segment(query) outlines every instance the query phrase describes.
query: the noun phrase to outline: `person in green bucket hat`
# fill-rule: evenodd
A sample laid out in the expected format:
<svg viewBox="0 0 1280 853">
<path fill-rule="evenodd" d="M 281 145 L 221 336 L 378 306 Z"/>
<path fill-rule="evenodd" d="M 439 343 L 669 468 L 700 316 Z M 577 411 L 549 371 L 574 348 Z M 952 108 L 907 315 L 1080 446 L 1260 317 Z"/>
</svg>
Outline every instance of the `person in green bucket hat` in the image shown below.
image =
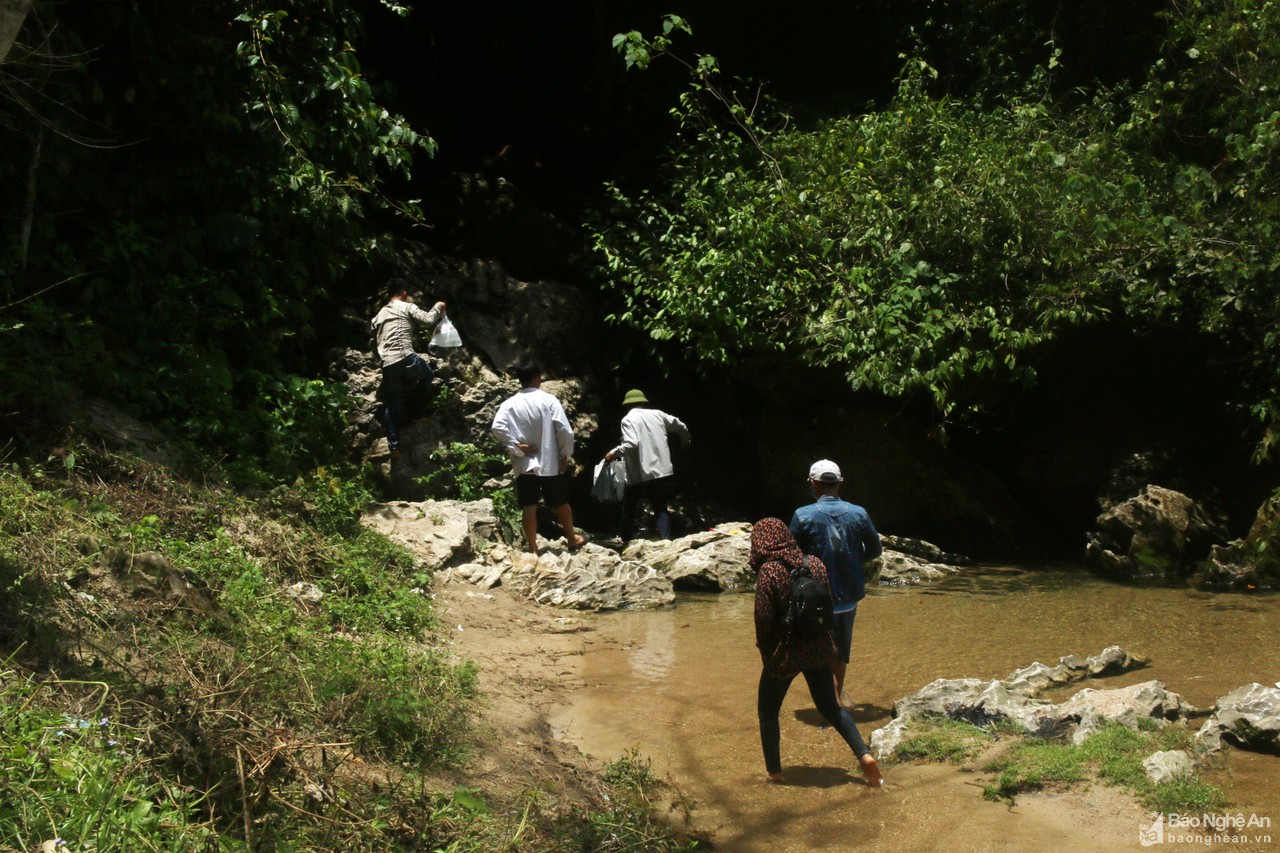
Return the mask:
<svg viewBox="0 0 1280 853">
<path fill-rule="evenodd" d="M 679 419 L 651 406 L 641 389 L 632 389 L 624 395 L 623 405 L 629 409 L 621 421 L 621 443 L 606 454 L 605 459 L 610 462 L 618 458 L 624 459 L 627 471 L 627 484 L 623 498 L 622 541 L 632 540 L 640 500 L 647 500 L 655 515 L 655 525 L 662 539 L 671 539 L 671 523 L 669 504 L 674 491 L 675 480 L 670 448 L 670 437 L 677 436 L 685 448 L 691 444 L 691 435 L 686 425 Z"/>
</svg>

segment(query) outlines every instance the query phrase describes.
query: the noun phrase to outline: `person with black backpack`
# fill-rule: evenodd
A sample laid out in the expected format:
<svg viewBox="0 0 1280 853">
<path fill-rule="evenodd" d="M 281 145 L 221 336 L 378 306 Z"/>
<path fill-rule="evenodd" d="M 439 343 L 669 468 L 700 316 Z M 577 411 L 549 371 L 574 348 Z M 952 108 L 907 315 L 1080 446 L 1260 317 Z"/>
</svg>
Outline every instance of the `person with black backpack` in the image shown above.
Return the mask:
<svg viewBox="0 0 1280 853">
<path fill-rule="evenodd" d="M 832 667 L 836 657 L 836 647 L 831 634 L 832 602 L 826 568 L 819 558 L 806 556 L 801 552 L 786 524 L 778 518 L 765 518 L 753 525 L 749 562 L 757 574 L 755 609 L 756 642 L 764 664 L 758 688 L 757 710 L 768 781 L 782 783 L 779 714 L 784 699 L 797 674 L 803 674 L 816 707 L 826 721 L 843 737 L 858 759 L 863 776 L 872 787 L 883 786 L 883 776 L 852 719 L 837 700 Z"/>
</svg>

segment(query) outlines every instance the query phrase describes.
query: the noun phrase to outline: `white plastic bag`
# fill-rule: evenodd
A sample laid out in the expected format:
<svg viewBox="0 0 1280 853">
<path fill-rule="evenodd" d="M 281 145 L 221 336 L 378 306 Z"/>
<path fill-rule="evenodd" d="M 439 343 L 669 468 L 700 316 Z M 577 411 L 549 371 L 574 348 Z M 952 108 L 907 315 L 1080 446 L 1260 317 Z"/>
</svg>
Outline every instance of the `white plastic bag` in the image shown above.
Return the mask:
<svg viewBox="0 0 1280 853">
<path fill-rule="evenodd" d="M 621 502 L 626 486 L 626 466 L 620 458 L 611 463 L 603 459 L 595 466 L 593 482 L 592 495 L 596 500 L 606 504 L 611 504 Z"/>
<path fill-rule="evenodd" d="M 459 333 L 447 315 L 438 325 L 430 342 L 431 346 L 442 348 L 460 347 L 462 343 Z"/>
</svg>

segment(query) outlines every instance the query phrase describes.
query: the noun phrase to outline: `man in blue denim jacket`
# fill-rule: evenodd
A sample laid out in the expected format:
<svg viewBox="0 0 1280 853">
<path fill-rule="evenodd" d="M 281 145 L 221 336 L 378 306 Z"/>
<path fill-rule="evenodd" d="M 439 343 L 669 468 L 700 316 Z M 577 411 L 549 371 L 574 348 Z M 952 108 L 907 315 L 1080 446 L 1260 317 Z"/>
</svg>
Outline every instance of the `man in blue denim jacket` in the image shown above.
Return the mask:
<svg viewBox="0 0 1280 853">
<path fill-rule="evenodd" d="M 811 466 L 808 479 L 816 502 L 796 509 L 790 523 L 790 530 L 803 552 L 820 558 L 827 568 L 834 606 L 833 635 L 838 652 L 834 669 L 837 697 L 841 696 L 851 649 L 851 637 L 858 603 L 865 595 L 864 563 L 882 554 L 880 537 L 867 511 L 840 498 L 839 489 L 843 479 L 839 467 L 831 460 L 819 460 Z"/>
</svg>

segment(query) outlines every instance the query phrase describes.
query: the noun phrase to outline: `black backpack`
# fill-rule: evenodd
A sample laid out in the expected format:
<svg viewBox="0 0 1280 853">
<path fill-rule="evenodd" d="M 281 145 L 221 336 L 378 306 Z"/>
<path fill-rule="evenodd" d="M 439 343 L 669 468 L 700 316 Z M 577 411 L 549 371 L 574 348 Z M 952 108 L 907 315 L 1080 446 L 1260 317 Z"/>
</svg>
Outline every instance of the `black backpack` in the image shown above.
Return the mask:
<svg viewBox="0 0 1280 853">
<path fill-rule="evenodd" d="M 782 619 L 782 627 L 796 637 L 814 637 L 831 631 L 833 624 L 833 604 L 829 588 L 826 584 L 813 577 L 809 572 L 809 555 L 805 555 L 802 567 L 794 569 L 789 568 L 791 579 L 790 595 Z"/>
</svg>

